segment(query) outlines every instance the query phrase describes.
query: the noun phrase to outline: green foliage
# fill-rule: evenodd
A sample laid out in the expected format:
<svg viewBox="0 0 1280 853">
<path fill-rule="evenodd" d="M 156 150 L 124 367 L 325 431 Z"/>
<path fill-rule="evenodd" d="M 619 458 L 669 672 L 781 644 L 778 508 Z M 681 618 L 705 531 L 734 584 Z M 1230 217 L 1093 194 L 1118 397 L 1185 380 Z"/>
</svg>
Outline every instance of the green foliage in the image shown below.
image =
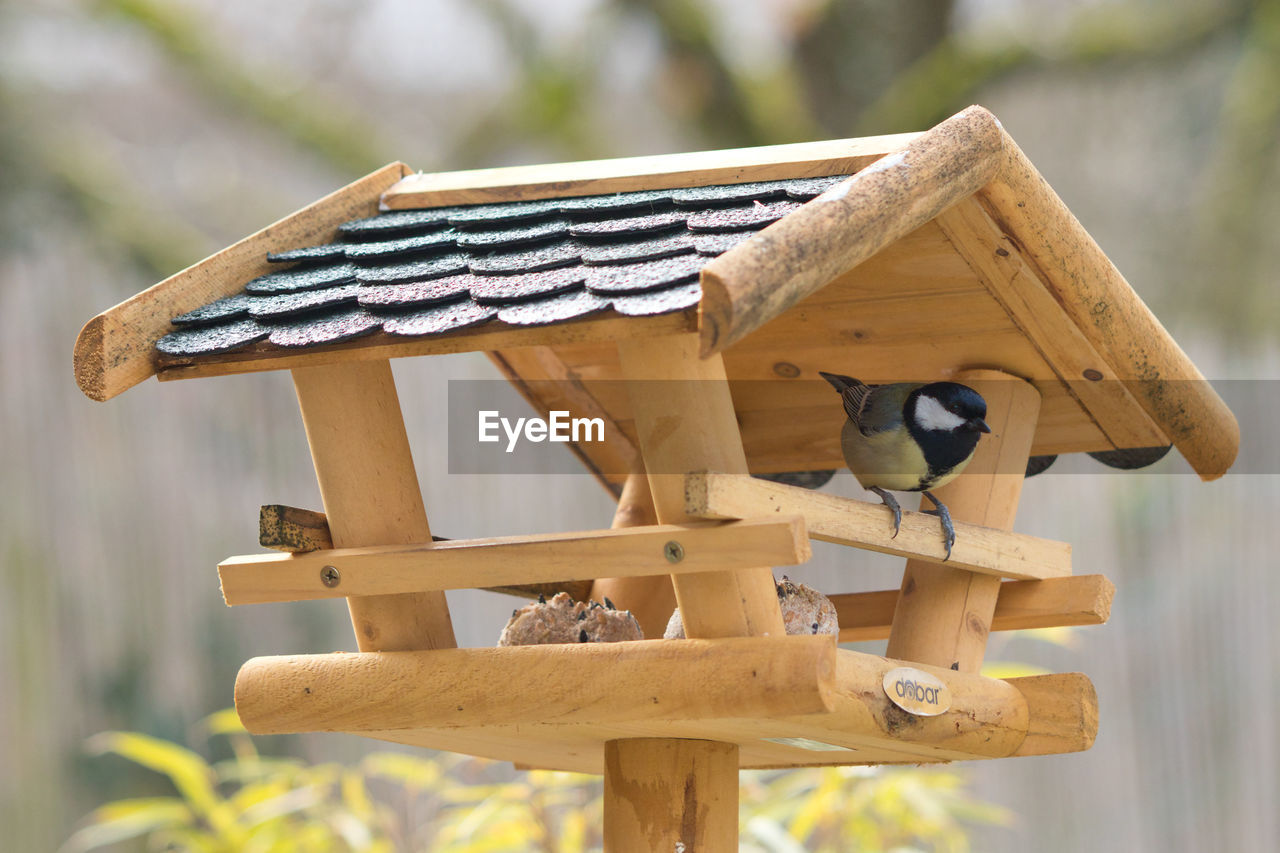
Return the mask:
<svg viewBox="0 0 1280 853">
<path fill-rule="evenodd" d="M 590 851 L 602 848 L 602 783 L 598 777 L 553 771 L 531 771 L 512 775 L 503 764 L 445 754 L 380 752 L 368 755 L 355 766 L 262 756 L 232 709 L 209 716 L 203 728 L 212 736 L 228 738 L 234 759 L 212 763 L 186 747 L 139 733 L 107 732 L 90 739 L 89 748 L 97 754 L 114 754 L 169 778 L 175 795 L 120 799 L 95 808 L 59 853 L 80 853 L 133 840 L 151 850 L 270 853 L 430 851 L 434 853 L 514 853 L 521 851 Z M 964 777 L 953 771 L 871 768 L 814 768 L 802 770 L 745 772 L 741 776 L 742 850 L 765 852 L 865 850 L 968 851 L 965 825 L 975 823 L 1007 824 L 1010 815 L 996 807 L 975 801 L 966 794 Z"/>
</svg>

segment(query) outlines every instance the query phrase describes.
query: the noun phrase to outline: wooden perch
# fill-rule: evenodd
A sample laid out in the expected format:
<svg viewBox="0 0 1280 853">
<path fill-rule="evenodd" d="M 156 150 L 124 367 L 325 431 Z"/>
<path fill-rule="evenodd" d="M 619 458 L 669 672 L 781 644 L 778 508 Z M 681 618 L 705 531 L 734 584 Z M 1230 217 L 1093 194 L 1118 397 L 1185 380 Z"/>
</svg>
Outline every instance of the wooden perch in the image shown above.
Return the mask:
<svg viewBox="0 0 1280 853">
<path fill-rule="evenodd" d="M 811 553 L 802 518 L 795 515 L 726 523 L 711 522 L 442 542 L 438 543 L 340 549 L 288 555 L 269 554 L 232 557 L 218 565 L 224 597 L 229 605 L 415 592 L 590 579 L 599 573 L 614 577 L 723 571 L 751 565 L 792 565 L 806 561 Z M 678 554 L 672 554 L 668 543 L 678 543 Z"/>
<path fill-rule="evenodd" d="M 723 519 L 767 516 L 774 513 L 803 515 L 811 538 L 940 563 L 946 555 L 937 517 L 918 512 L 904 511 L 899 535 L 893 538 L 891 515 L 883 505 L 831 495 L 741 475 L 701 472 L 686 477 L 685 503 L 691 516 Z M 948 567 L 996 576 L 1028 580 L 1068 576 L 1071 572 L 1071 549 L 1069 544 L 955 521 L 956 540 Z"/>
<path fill-rule="evenodd" d="M 260 508 L 260 534 L 259 543 L 262 547 L 290 553 L 303 553 L 334 548 L 325 513 L 280 505 L 265 505 Z M 533 599 L 542 596 L 549 598 L 562 590 L 576 600 L 586 600 L 591 596 L 591 580 L 579 580 L 534 584 L 516 584 L 484 588 L 489 591 Z M 433 535 L 432 540 L 436 542 L 449 540 Z"/>
<path fill-rule="evenodd" d="M 990 629 L 994 631 L 1103 624 L 1108 620 L 1116 587 L 1103 575 L 1083 575 L 1034 581 L 1008 581 L 1001 584 Z M 839 640 L 843 642 L 882 640 L 889 636 L 893 615 L 900 593 L 898 589 L 831 595 L 830 599 L 836 608 L 840 629 Z"/>
</svg>

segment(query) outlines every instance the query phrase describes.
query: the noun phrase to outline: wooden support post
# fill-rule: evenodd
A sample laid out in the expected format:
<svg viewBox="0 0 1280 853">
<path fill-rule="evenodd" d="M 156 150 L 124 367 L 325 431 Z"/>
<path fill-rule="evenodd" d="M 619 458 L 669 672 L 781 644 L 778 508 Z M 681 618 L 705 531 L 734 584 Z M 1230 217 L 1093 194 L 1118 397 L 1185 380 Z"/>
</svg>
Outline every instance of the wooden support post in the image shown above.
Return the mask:
<svg viewBox="0 0 1280 853">
<path fill-rule="evenodd" d="M 431 534 L 388 360 L 349 362 L 293 369 L 293 378 L 334 547 L 430 543 Z M 456 647 L 456 643 L 443 591 L 350 598 L 348 604 L 360 651 L 388 651 Z"/>
<path fill-rule="evenodd" d="M 701 360 L 696 334 L 620 341 L 619 352 L 623 375 L 628 382 L 638 436 L 658 519 L 662 524 L 677 524 L 694 520 L 685 507 L 684 475 L 703 469 L 738 474 L 749 473 L 722 359 L 718 354 Z M 673 578 L 687 636 L 705 638 L 785 634 L 771 569 L 743 567 L 739 570 Z"/>
<path fill-rule="evenodd" d="M 1000 578 L 917 560 L 908 560 L 886 653 L 889 657 L 974 673 L 980 669 L 1000 587 Z M 971 370 L 959 373 L 954 380 L 972 386 L 986 398 L 992 434 L 983 438 L 964 474 L 936 492 L 955 520 L 1011 531 L 1039 412 L 1040 394 L 1031 384 L 996 370 Z"/>
<path fill-rule="evenodd" d="M 630 611 L 640 626 L 645 638 L 656 639 L 661 637 L 676 605 L 674 588 L 670 576 L 659 576 L 595 579 L 590 596 L 593 600 L 602 601 L 607 597 L 618 607 Z M 638 456 L 624 485 L 611 527 L 616 529 L 657 524 L 657 516 L 642 459 Z"/>
<path fill-rule="evenodd" d="M 701 360 L 697 334 L 622 341 L 619 345 L 620 368 L 629 385 L 640 449 L 657 518 L 666 525 L 694 520 L 685 509 L 684 475 L 704 469 L 747 475 L 747 462 L 722 359 L 719 353 Z M 673 739 L 629 739 L 606 744 L 604 818 L 607 851 L 736 851 L 738 746 L 727 743 Z M 785 636 L 771 568 L 746 566 L 738 570 L 672 578 L 687 637 Z"/>
<path fill-rule="evenodd" d="M 628 739 L 607 742 L 605 748 L 604 817 L 604 846 L 607 853 L 652 853 L 656 851 L 684 851 L 691 853 L 725 853 L 738 850 L 738 745 L 712 741 L 671 739 Z"/>
</svg>

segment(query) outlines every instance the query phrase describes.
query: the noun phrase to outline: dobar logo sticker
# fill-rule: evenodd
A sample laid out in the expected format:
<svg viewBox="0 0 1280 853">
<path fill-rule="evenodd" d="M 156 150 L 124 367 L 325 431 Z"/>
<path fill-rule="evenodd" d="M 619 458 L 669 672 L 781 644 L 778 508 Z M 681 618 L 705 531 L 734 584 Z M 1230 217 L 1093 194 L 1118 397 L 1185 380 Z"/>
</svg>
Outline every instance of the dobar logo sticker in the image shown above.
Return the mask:
<svg viewBox="0 0 1280 853">
<path fill-rule="evenodd" d="M 935 716 L 941 714 L 949 709 L 951 702 L 949 690 L 943 682 L 934 676 L 922 671 L 907 667 L 900 667 L 887 672 L 883 680 L 883 687 L 888 697 L 894 704 L 911 714 L 919 716 Z"/>
</svg>

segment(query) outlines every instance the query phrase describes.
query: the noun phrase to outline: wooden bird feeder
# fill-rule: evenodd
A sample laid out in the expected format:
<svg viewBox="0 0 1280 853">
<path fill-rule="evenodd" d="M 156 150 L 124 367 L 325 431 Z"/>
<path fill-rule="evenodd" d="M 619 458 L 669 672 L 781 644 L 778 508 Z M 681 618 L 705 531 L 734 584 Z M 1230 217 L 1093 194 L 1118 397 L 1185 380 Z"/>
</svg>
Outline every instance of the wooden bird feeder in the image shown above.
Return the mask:
<svg viewBox="0 0 1280 853">
<path fill-rule="evenodd" d="M 236 708 L 252 733 L 334 731 L 512 761 L 518 765 L 605 774 L 605 839 L 610 850 L 736 850 L 738 768 L 938 762 L 1087 750 L 1097 730 L 1096 696 L 1087 677 L 1074 673 L 999 680 L 978 675 L 988 631 L 1105 622 L 1113 589 L 1102 575 L 1073 575 L 1069 545 L 1011 532 L 1029 456 L 1174 446 L 1204 480 L 1223 475 L 1236 457 L 1239 429 L 1230 411 L 989 112 L 973 106 L 925 133 L 679 155 L 426 175 L 393 163 L 91 319 L 75 344 L 75 377 L 88 397 L 105 401 L 152 375 L 163 381 L 265 370 L 291 370 L 324 504 L 324 513 L 264 507 L 264 539 L 291 552 L 229 558 L 218 567 L 228 604 L 346 597 L 360 652 L 250 659 L 236 680 Z M 465 351 L 486 352 L 538 411 L 569 410 L 605 419 L 606 441 L 578 442 L 573 449 L 619 501 L 612 530 L 434 543 L 414 470 L 388 359 Z M 964 475 L 940 491 L 957 522 L 954 555 L 945 563 L 936 518 L 908 512 L 895 539 L 883 507 L 747 476 L 840 468 L 841 408 L 817 370 L 848 372 L 865 381 L 960 379 L 986 396 L 992 429 Z M 635 613 L 648 636 L 657 636 L 678 601 L 689 640 L 457 649 L 443 590 L 462 587 L 540 588 L 611 598 Z M 810 537 L 907 557 L 901 590 L 835 595 L 842 640 L 889 638 L 886 658 L 840 649 L 830 636 L 785 636 L 771 569 L 807 560 Z M 900 708 L 889 672 L 902 667 L 948 700 L 940 711 Z"/>
</svg>

